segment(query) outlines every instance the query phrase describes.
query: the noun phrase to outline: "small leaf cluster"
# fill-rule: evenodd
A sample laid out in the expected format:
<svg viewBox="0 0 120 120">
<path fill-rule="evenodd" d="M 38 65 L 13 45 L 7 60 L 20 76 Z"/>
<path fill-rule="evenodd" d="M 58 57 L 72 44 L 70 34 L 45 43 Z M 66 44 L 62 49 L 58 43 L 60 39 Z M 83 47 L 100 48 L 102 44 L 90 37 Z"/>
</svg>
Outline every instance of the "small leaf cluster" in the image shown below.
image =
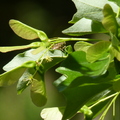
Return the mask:
<svg viewBox="0 0 120 120">
<path fill-rule="evenodd" d="M 44 76 L 47 70 L 60 63 L 59 67 L 55 70 L 62 75 L 58 79 L 53 82 L 59 92 L 64 95 L 66 104 L 66 106 L 58 106 L 51 108 L 47 108 L 43 109 L 41 113 L 41 117 L 45 120 L 66 120 L 70 119 L 74 116 L 79 113 L 84 113 L 84 120 L 91 120 L 95 118 L 100 114 L 99 120 L 104 120 L 109 108 L 113 105 L 120 94 L 120 4 L 119 0 L 72 0 L 74 3 L 77 10 L 72 19 L 69 23 L 73 24 L 72 26 L 62 31 L 62 32 L 70 37 L 66 38 L 58 37 L 49 38 L 44 31 L 38 30 L 27 25 L 17 20 L 10 20 L 9 24 L 12 30 L 19 36 L 27 40 L 33 40 L 37 38 L 40 40 L 37 42 L 33 42 L 27 45 L 19 46 L 0 47 L 0 51 L 4 53 L 16 50 L 25 49 L 29 49 L 24 52 L 17 55 L 7 64 L 3 68 L 6 72 L 0 75 L 0 86 L 6 86 L 11 85 L 17 82 L 17 93 L 20 94 L 30 85 L 30 92 L 32 101 L 35 105 L 40 107 L 45 105 L 47 101 L 46 86 Z M 106 34 L 109 38 L 108 40 L 104 40 L 99 38 L 95 39 L 87 38 L 82 38 L 83 35 L 96 34 Z M 64 45 L 68 41 L 76 41 L 73 47 L 70 45 Z"/>
</svg>

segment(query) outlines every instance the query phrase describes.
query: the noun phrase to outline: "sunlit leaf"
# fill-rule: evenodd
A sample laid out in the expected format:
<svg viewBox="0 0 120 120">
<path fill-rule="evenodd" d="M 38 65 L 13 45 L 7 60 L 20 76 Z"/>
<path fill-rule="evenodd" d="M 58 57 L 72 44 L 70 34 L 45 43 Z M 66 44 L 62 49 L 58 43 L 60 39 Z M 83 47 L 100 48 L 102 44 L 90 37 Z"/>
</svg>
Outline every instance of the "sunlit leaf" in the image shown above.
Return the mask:
<svg viewBox="0 0 120 120">
<path fill-rule="evenodd" d="M 48 39 L 47 35 L 42 31 L 40 30 L 38 30 L 27 25 L 17 20 L 15 20 L 11 19 L 9 22 L 9 24 L 12 30 L 19 36 L 23 38 L 28 40 L 32 40 L 38 38 L 40 38 L 42 40 Z"/>
<path fill-rule="evenodd" d="M 41 117 L 45 120 L 61 120 L 62 119 L 62 115 L 65 108 L 59 107 L 61 108 L 55 107 L 53 108 L 47 108 L 43 109 L 41 113 Z"/>
<path fill-rule="evenodd" d="M 112 33 L 115 34 L 117 34 L 117 30 L 118 26 L 115 16 L 115 14 L 112 9 L 110 5 L 108 4 L 107 3 L 104 7 L 103 11 L 104 19 L 102 21 L 103 26 L 107 29 L 105 30 L 107 30 Z"/>
<path fill-rule="evenodd" d="M 64 74 L 54 82 L 54 86 L 55 84 L 57 88 L 60 92 L 65 90 L 71 83 L 72 81 L 81 76 L 83 76 L 83 74 L 77 71 L 71 70 L 67 68 L 63 67 L 60 67 L 56 69 L 56 71 L 62 74 Z"/>
<path fill-rule="evenodd" d="M 114 58 L 115 56 L 117 60 L 120 61 L 120 51 L 114 48 L 112 48 L 111 53 L 112 54 L 113 54 Z"/>
<path fill-rule="evenodd" d="M 102 33 L 106 33 L 109 31 L 105 30 L 105 29 L 101 23 L 102 19 L 103 21 L 103 16 L 102 9 L 103 11 L 103 6 L 108 3 L 109 4 L 111 5 L 114 12 L 117 13 L 119 7 L 115 4 L 112 2 L 107 1 L 109 0 L 101 0 L 103 1 L 97 0 L 89 0 L 91 1 L 85 0 L 73 0 L 73 2 L 74 2 L 77 9 L 77 11 L 74 15 L 71 21 L 70 22 L 70 23 L 74 23 L 74 25 L 73 25 L 67 29 L 63 30 L 62 32 L 65 34 L 75 36 L 79 36 L 87 34 Z"/>
<path fill-rule="evenodd" d="M 34 55 L 35 55 L 41 52 L 47 48 L 44 46 L 40 46 L 42 47 L 38 47 L 38 48 L 33 50 L 33 51 L 30 52 Z"/>
<path fill-rule="evenodd" d="M 74 2 L 77 9 L 77 11 L 75 15 L 74 14 L 73 18 L 71 22 L 73 23 L 74 21 L 74 23 L 80 19 L 84 17 L 87 18 L 91 18 L 89 19 L 93 18 L 92 19 L 100 21 L 102 17 L 102 8 L 106 1 L 104 0 L 101 1 L 97 0 L 86 1 L 84 0 L 71 0 Z M 98 16 L 100 17 L 97 17 Z"/>
<path fill-rule="evenodd" d="M 120 1 L 118 0 L 107 0 L 110 1 L 115 2 L 119 7 L 120 5 Z"/>
<path fill-rule="evenodd" d="M 58 89 L 60 91 L 64 91 L 73 81 L 81 76 L 81 79 L 85 79 L 85 76 L 96 76 L 100 74 L 101 74 L 102 71 L 105 71 L 103 72 L 104 74 L 107 70 L 107 68 L 109 64 L 109 60 L 106 60 L 101 62 L 91 63 L 87 62 L 84 55 L 85 55 L 84 52 L 80 52 L 80 51 L 73 54 L 72 52 L 71 56 L 70 56 L 65 60 L 64 61 L 62 65 L 61 66 L 63 67 L 59 67 L 55 70 L 58 72 L 62 74 L 64 74 L 54 82 L 54 84 Z M 111 77 L 107 79 L 110 80 L 110 78 L 112 78 L 116 77 L 113 75 L 117 73 L 115 72 L 113 72 L 114 70 L 112 67 L 112 73 L 114 74 L 109 74 L 109 76 Z M 82 81 L 78 81 L 80 82 L 84 84 L 84 80 Z M 72 61 L 72 55 L 73 57 L 74 55 L 73 59 L 74 58 Z M 88 80 L 90 81 L 90 77 Z M 79 64 L 80 61 L 81 64 Z M 75 60 L 76 58 L 76 62 Z M 77 61 L 78 59 L 78 62 Z M 102 78 L 101 79 L 102 81 Z"/>
<path fill-rule="evenodd" d="M 44 65 L 44 69 L 46 70 L 50 68 L 52 66 L 53 66 L 61 61 L 66 58 L 66 56 L 63 52 L 59 50 L 47 51 L 44 53 L 44 51 L 41 52 L 37 54 L 33 55 L 31 52 L 36 49 L 32 49 L 30 50 L 26 50 L 28 51 L 19 54 L 14 57 L 10 62 L 6 64 L 3 68 L 5 71 L 9 71 L 22 65 L 23 63 L 24 65 L 24 67 L 28 67 L 28 68 L 32 67 L 36 64 L 35 60 L 36 62 L 41 56 L 43 61 L 42 64 Z M 27 64 L 24 64 L 25 63 Z"/>
<path fill-rule="evenodd" d="M 18 67 L 14 68 L 15 69 L 9 70 L 9 71 L 4 73 L 0 75 L 0 86 L 6 86 L 14 84 L 15 82 L 19 80 L 19 79 L 25 71 L 27 68 L 33 68 L 35 66 L 35 62 L 33 61 L 28 61 Z"/>
<path fill-rule="evenodd" d="M 46 92 L 45 87 L 44 77 L 43 77 L 46 71 L 53 66 L 57 64 L 66 58 L 66 54 L 59 50 L 56 50 L 48 51 L 46 48 L 45 51 L 39 52 L 40 53 L 33 55 L 31 52 L 35 49 L 31 49 L 23 53 L 21 53 L 14 57 L 8 64 L 4 66 L 4 70 L 8 72 L 6 72 L 0 75 L 0 86 L 5 86 L 14 84 L 17 80 L 18 81 L 17 88 L 17 92 L 18 94 L 22 93 L 23 90 L 30 85 L 31 85 L 31 96 L 32 100 L 35 105 L 40 107 L 41 106 L 45 105 L 47 100 L 46 96 Z"/>
<path fill-rule="evenodd" d="M 14 69 L 8 72 L 6 72 L 0 75 L 0 86 L 8 86 L 14 84 L 20 77 L 24 72 L 26 68 L 17 68 L 15 69 Z"/>
<path fill-rule="evenodd" d="M 47 55 L 43 56 L 46 58 L 42 61 L 42 65 L 44 66 L 44 71 L 46 71 L 50 68 L 64 60 L 67 56 L 66 55 L 66 54 L 59 50 L 56 50 L 52 51 L 47 51 L 49 52 L 45 54 Z"/>
<path fill-rule="evenodd" d="M 60 69 L 59 67 L 58 69 L 62 71 L 63 70 L 66 70 L 67 72 L 68 69 L 76 71 L 76 72 L 80 72 L 85 75 L 92 76 L 96 76 L 102 74 L 107 69 L 106 66 L 107 65 L 109 64 L 109 58 L 107 58 L 102 61 L 97 61 L 93 63 L 89 63 L 86 59 L 86 53 L 82 51 L 78 51 L 71 53 L 64 61 L 61 65 Z M 62 70 L 61 69 L 62 66 Z"/>
<path fill-rule="evenodd" d="M 8 71 L 20 66 L 24 63 L 26 62 L 30 62 L 29 63 L 28 68 L 29 66 L 29 65 L 34 66 L 35 63 L 36 65 L 35 60 L 36 62 L 37 58 L 38 60 L 41 54 L 33 55 L 31 52 L 33 49 L 29 50 L 25 51 L 27 52 L 20 53 L 13 58 L 10 62 L 6 64 L 3 68 L 5 71 Z M 25 64 L 26 65 L 27 67 L 27 64 Z"/>
<path fill-rule="evenodd" d="M 86 57 L 89 62 L 93 62 L 101 58 L 101 57 L 105 58 L 106 56 L 106 59 L 109 55 L 109 52 L 108 52 L 111 46 L 111 42 L 107 41 L 102 41 L 98 42 L 94 44 L 90 47 L 87 49 L 87 52 Z"/>
<path fill-rule="evenodd" d="M 75 52 L 76 51 L 82 51 L 87 52 L 87 50 L 92 44 L 87 42 L 81 41 L 80 42 L 76 42 L 74 45 Z"/>
<path fill-rule="evenodd" d="M 109 0 L 88 0 L 90 1 L 86 0 L 72 0 L 74 3 L 77 9 L 77 11 L 74 15 L 71 21 L 69 22 L 74 23 L 76 22 L 82 18 L 85 18 L 83 17 L 90 19 L 91 19 L 95 21 L 101 21 L 103 18 L 102 10 L 104 5 L 107 3 L 111 5 L 115 12 L 117 12 L 118 5 L 117 7 L 117 5 L 113 3 L 108 1 Z"/>
<path fill-rule="evenodd" d="M 33 68 L 37 66 L 36 60 L 37 61 L 41 56 L 43 57 L 42 60 L 43 60 L 41 64 L 39 65 L 44 66 L 42 70 L 42 73 L 46 72 L 48 69 L 57 64 L 66 58 L 66 55 L 61 51 L 60 50 L 48 51 L 44 54 L 44 52 L 40 52 L 39 54 L 34 55 L 30 52 L 34 50 L 32 49 L 30 50 L 29 50 L 23 53 L 21 53 L 17 55 L 7 64 L 3 67 L 3 69 L 8 72 L 6 72 L 0 75 L 0 86 L 9 85 L 10 85 L 17 81 L 22 75 L 27 68 Z"/>
<path fill-rule="evenodd" d="M 104 28 L 102 24 L 99 22 L 92 21 L 91 19 L 82 18 L 81 20 L 80 20 L 70 27 L 62 31 L 65 35 L 66 34 L 74 36 L 79 36 L 87 34 L 102 33 L 106 33 L 107 32 Z"/>
<path fill-rule="evenodd" d="M 26 49 L 31 48 L 36 48 L 42 45 L 41 44 L 40 42 L 34 42 L 32 43 L 27 45 L 17 46 L 12 46 L 6 47 L 8 46 L 2 47 L 0 47 L 0 52 L 3 52 L 4 53 L 16 50 Z"/>
</svg>

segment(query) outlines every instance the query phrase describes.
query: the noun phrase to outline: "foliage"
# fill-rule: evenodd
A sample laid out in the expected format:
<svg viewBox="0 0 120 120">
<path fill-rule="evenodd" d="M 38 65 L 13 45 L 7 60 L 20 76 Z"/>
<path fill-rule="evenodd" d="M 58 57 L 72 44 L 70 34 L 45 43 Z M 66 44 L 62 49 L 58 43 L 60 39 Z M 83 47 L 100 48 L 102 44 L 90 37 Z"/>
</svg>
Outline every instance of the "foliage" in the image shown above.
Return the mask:
<svg viewBox="0 0 120 120">
<path fill-rule="evenodd" d="M 53 108 L 45 108 L 41 113 L 41 117 L 45 120 L 58 120 L 58 118 L 64 120 L 70 119 L 78 113 L 84 113 L 84 120 L 91 120 L 98 116 L 100 113 L 104 113 L 100 116 L 99 120 L 104 120 L 106 114 L 112 104 L 114 104 L 120 93 L 120 68 L 120 28 L 120 4 L 119 0 L 73 0 L 77 10 L 72 19 L 69 23 L 73 24 L 72 26 L 62 31 L 65 34 L 77 37 L 64 38 L 58 37 L 52 38 L 48 38 L 46 34 L 43 31 L 35 29 L 16 20 L 10 20 L 9 24 L 13 31 L 19 36 L 25 39 L 29 40 L 33 40 L 39 37 L 40 41 L 36 42 L 32 42 L 31 44 L 27 45 L 20 46 L 0 47 L 0 51 L 4 53 L 16 50 L 25 49 L 29 49 L 24 52 L 17 55 L 7 64 L 3 68 L 6 72 L 0 75 L 0 86 L 6 86 L 11 85 L 17 82 L 17 93 L 20 94 L 29 86 L 30 86 L 31 99 L 35 105 L 40 107 L 45 105 L 47 101 L 46 91 L 46 87 L 44 79 L 44 75 L 46 71 L 54 66 L 60 62 L 60 66 L 55 70 L 62 75 L 53 83 L 59 91 L 63 94 L 65 98 L 66 106 L 57 106 Z M 95 34 L 97 33 L 103 33 L 107 35 L 110 39 L 108 40 L 83 38 L 79 36 L 91 34 Z M 70 45 L 66 46 L 64 43 L 68 41 L 75 41 L 74 48 Z"/>
</svg>

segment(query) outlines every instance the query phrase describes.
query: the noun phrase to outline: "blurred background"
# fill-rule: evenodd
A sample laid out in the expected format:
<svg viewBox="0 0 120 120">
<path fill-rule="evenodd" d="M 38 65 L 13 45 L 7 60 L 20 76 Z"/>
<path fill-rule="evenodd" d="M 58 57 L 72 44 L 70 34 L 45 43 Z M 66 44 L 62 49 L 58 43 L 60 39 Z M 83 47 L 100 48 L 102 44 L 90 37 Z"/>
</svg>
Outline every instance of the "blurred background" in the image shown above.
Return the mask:
<svg viewBox="0 0 120 120">
<path fill-rule="evenodd" d="M 22 45 L 31 43 L 31 41 L 28 41 L 21 38 L 14 34 L 8 24 L 10 19 L 15 19 L 20 21 L 35 28 L 42 30 L 47 34 L 49 38 L 53 37 L 57 37 L 66 36 L 60 32 L 70 26 L 70 24 L 68 24 L 68 22 L 76 11 L 75 7 L 71 0 L 19 0 L 21 1 L 13 0 L 5 0 L 7 1 L 2 1 L 0 4 L 0 16 L 1 14 L 0 21 L 0 46 L 5 46 Z M 35 106 L 31 101 L 29 93 L 29 88 L 26 89 L 21 95 L 17 95 L 16 88 L 16 84 L 8 87 L 0 87 L 0 120 L 41 120 L 40 115 L 41 108 Z M 52 81 L 56 79 L 58 75 L 54 72 L 54 69 L 52 69 L 47 72 L 45 77 L 47 82 L 48 91 L 49 93 L 47 106 L 60 105 L 64 104 L 64 100 L 62 96 L 63 95 L 57 94 L 56 88 L 52 85 Z M 4 71 L 2 69 L 2 67 L 8 62 L 17 54 L 23 51 L 13 51 L 15 52 L 4 53 L 0 53 L 0 73 L 1 75 Z"/>
</svg>

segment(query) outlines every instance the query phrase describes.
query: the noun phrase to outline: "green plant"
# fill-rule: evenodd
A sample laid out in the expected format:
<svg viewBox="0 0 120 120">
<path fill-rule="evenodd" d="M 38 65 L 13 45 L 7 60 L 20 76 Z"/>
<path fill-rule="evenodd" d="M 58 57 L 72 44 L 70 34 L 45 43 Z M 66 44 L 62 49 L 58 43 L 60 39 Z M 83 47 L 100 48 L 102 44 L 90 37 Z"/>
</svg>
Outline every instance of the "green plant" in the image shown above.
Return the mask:
<svg viewBox="0 0 120 120">
<path fill-rule="evenodd" d="M 56 70 L 56 72 L 60 73 L 62 76 L 52 83 L 57 87 L 58 91 L 64 95 L 66 103 L 66 106 L 57 107 L 51 108 L 46 108 L 42 110 L 41 115 L 45 120 L 56 120 L 60 119 L 65 120 L 69 119 L 78 113 L 83 113 L 86 120 L 91 120 L 97 117 L 101 113 L 99 120 L 104 120 L 106 114 L 111 106 L 113 105 L 113 118 L 116 118 L 115 104 L 116 100 L 119 96 L 120 92 L 120 53 L 120 0 L 73 0 L 77 10 L 72 19 L 69 23 L 72 23 L 73 25 L 67 29 L 63 31 L 63 33 L 75 37 L 61 38 L 63 37 L 48 38 L 46 34 L 43 31 L 35 29 L 24 24 L 16 20 L 10 20 L 9 24 L 13 31 L 19 36 L 28 40 L 41 39 L 37 42 L 33 42 L 29 45 L 8 47 L 0 47 L 0 51 L 4 53 L 6 52 L 23 49 L 30 49 L 26 51 L 17 55 L 7 64 L 3 68 L 6 72 L 0 75 L 0 86 L 6 86 L 11 85 L 18 81 L 17 88 L 17 93 L 20 94 L 23 92 L 26 87 L 30 86 L 31 98 L 35 105 L 41 107 L 45 105 L 47 100 L 46 92 L 46 88 L 44 80 L 44 75 L 47 70 L 59 63 L 61 64 Z M 109 36 L 109 40 L 96 39 L 84 38 L 78 38 L 83 35 L 93 34 L 97 33 L 103 33 Z M 64 45 L 68 41 L 76 41 L 73 49 L 71 45 Z"/>
</svg>

